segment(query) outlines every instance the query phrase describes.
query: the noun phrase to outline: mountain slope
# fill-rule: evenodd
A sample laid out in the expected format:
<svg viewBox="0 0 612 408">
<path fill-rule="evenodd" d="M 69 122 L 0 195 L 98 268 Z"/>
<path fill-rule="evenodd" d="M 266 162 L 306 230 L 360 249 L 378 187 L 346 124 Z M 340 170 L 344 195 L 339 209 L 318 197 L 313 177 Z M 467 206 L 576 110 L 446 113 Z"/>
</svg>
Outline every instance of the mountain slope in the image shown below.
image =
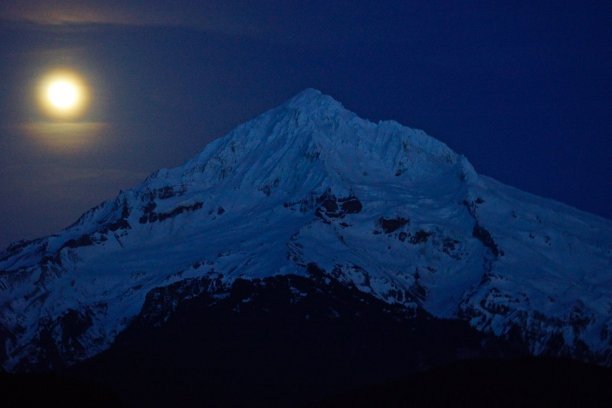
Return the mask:
<svg viewBox="0 0 612 408">
<path fill-rule="evenodd" d="M 372 123 L 355 116 L 330 97 L 308 89 L 281 106 L 263 114 L 210 144 L 197 157 L 177 168 L 159 170 L 140 185 L 85 213 L 77 222 L 60 233 L 34 241 L 13 243 L 0 257 L 0 362 L 9 371 L 40 369 L 72 364 L 105 351 L 139 314 L 151 291 L 193 279 L 214 278 L 221 285 L 229 285 L 237 279 L 257 279 L 280 275 L 311 276 L 312 270 L 408 311 L 424 310 L 436 317 L 462 319 L 482 332 L 525 343 L 533 354 L 568 356 L 607 365 L 612 365 L 612 223 L 555 202 L 524 193 L 477 174 L 467 160 L 424 132 L 403 127 L 395 122 Z M 199 293 L 187 293 L 176 299 L 177 304 Z"/>
</svg>

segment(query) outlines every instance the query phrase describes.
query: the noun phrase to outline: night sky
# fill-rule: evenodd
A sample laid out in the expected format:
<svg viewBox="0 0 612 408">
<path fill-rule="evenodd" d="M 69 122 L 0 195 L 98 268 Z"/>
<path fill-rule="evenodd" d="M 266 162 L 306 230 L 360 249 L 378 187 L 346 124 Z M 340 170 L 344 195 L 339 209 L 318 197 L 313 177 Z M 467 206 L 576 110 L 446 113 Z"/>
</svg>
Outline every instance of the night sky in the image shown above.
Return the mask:
<svg viewBox="0 0 612 408">
<path fill-rule="evenodd" d="M 437 1 L 163 1 L 2 1 L 0 9 L 0 248 L 17 239 L 33 238 L 61 230 L 89 208 L 135 185 L 157 168 L 176 166 L 199 153 L 209 141 L 310 86 L 341 101 L 347 108 L 370 120 L 392 119 L 423 130 L 468 157 L 478 172 L 533 193 L 612 219 L 612 23 L 612 1 L 539 2 Z M 45 117 L 36 103 L 35 86 L 43 74 L 58 67 L 74 69 L 87 81 L 91 95 L 89 107 L 81 117 L 68 123 Z"/>
</svg>

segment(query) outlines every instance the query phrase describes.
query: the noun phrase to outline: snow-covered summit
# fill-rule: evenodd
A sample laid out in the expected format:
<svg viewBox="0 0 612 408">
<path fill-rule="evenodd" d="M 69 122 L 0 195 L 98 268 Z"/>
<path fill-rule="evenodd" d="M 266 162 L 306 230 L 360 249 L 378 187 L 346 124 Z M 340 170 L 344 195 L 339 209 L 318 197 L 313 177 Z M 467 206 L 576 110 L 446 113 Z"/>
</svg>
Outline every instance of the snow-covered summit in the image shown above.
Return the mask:
<svg viewBox="0 0 612 408">
<path fill-rule="evenodd" d="M 441 142 L 420 131 L 404 127 L 395 122 L 387 121 L 376 124 L 360 118 L 332 98 L 313 89 L 307 89 L 282 105 L 237 128 L 228 135 L 213 142 L 197 157 L 183 166 L 170 170 L 161 170 L 146 182 L 148 188 L 167 184 L 169 180 L 189 185 L 196 184 L 201 187 L 219 184 L 242 188 L 264 187 L 270 183 L 283 183 L 280 189 L 293 194 L 298 189 L 309 191 L 323 183 L 329 187 L 333 184 L 344 185 L 371 180 L 391 179 L 403 175 L 402 180 L 418 181 L 447 170 L 459 162 L 459 156 Z M 467 160 L 462 160 L 462 168 L 467 172 L 473 172 Z"/>
<path fill-rule="evenodd" d="M 342 113 L 350 115 L 355 115 L 344 108 L 344 107 L 340 102 L 316 89 L 311 88 L 307 88 L 294 96 L 282 105 L 281 108 L 290 108 L 299 110 L 310 113 L 321 112 L 319 113 L 328 112 L 333 112 Z"/>
<path fill-rule="evenodd" d="M 425 133 L 388 120 L 376 124 L 358 117 L 332 98 L 310 88 L 281 105 L 240 126 L 227 135 L 210 143 L 200 154 L 180 167 L 159 170 L 139 185 L 85 213 L 76 223 L 56 235 L 11 245 L 0 257 L 0 356 L 5 369 L 16 370 L 76 362 L 108 348 L 115 337 L 129 325 L 152 290 L 188 280 L 214 276 L 224 282 L 290 274 L 308 276 L 314 270 L 406 309 L 421 308 L 438 317 L 464 319 L 481 331 L 525 342 L 534 354 L 564 355 L 612 365 L 612 283 L 610 279 L 612 223 L 557 203 L 524 193 L 477 174 L 467 160 Z"/>
</svg>

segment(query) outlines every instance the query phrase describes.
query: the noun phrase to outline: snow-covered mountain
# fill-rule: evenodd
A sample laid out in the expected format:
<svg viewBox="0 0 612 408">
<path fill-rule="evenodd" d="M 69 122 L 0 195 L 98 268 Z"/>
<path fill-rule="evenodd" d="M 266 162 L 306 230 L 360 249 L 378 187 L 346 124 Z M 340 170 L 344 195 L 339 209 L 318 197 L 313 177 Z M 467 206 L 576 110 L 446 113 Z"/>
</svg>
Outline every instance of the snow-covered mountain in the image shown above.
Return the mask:
<svg viewBox="0 0 612 408">
<path fill-rule="evenodd" d="M 178 168 L 158 170 L 140 185 L 86 212 L 76 223 L 57 234 L 32 241 L 13 243 L 0 257 L 0 361 L 5 370 L 18 371 L 75 363 L 104 351 L 143 311 L 143 305 L 168 288 L 184 288 L 171 298 L 170 309 L 157 314 L 148 307 L 146 312 L 162 323 L 179 303 L 210 290 L 222 299 L 223 291 L 239 278 L 259 281 L 276 276 L 324 277 L 411 312 L 422 310 L 438 318 L 464 320 L 481 332 L 524 343 L 534 355 L 566 356 L 612 366 L 612 222 L 521 191 L 476 173 L 466 158 L 424 133 L 387 120 L 376 124 L 356 116 L 330 97 L 308 89 L 277 108 L 267 112 L 209 144 L 198 156 Z M 305 294 L 294 288 L 296 300 Z"/>
</svg>

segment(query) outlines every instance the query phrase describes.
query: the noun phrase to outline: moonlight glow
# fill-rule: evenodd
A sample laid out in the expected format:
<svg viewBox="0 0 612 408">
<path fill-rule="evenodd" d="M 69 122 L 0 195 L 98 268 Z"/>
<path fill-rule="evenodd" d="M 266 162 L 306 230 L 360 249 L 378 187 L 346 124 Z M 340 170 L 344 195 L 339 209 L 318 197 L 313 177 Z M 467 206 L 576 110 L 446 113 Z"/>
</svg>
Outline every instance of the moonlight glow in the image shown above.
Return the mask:
<svg viewBox="0 0 612 408">
<path fill-rule="evenodd" d="M 74 119 L 82 114 L 87 105 L 88 97 L 87 87 L 84 82 L 77 74 L 67 71 L 55 71 L 44 77 L 40 83 L 38 94 L 39 102 L 44 113 L 51 118 L 60 119 Z"/>
</svg>

